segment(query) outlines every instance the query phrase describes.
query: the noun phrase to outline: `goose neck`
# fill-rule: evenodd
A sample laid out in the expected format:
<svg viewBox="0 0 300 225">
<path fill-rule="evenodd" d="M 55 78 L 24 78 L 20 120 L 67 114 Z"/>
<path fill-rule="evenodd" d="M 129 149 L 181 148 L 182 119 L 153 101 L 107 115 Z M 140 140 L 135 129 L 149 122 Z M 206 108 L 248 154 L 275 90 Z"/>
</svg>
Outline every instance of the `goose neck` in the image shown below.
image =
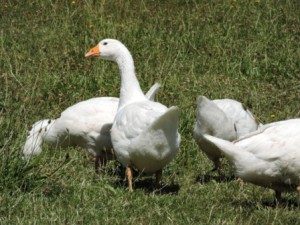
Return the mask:
<svg viewBox="0 0 300 225">
<path fill-rule="evenodd" d="M 135 74 L 135 70 L 134 63 L 133 59 L 130 53 L 125 53 L 117 59 L 117 61 L 119 68 L 121 76 L 121 84 L 120 97 L 119 108 L 127 104 L 129 104 L 138 101 L 145 100 L 146 98 L 140 87 L 139 83 Z"/>
</svg>

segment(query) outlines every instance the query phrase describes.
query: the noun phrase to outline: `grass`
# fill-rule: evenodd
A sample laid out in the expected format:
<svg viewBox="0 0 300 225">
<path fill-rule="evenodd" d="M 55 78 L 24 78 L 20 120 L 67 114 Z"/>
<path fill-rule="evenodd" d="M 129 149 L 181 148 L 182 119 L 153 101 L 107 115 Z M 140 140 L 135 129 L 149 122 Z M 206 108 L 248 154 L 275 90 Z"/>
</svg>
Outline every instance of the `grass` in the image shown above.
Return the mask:
<svg viewBox="0 0 300 225">
<path fill-rule="evenodd" d="M 299 117 L 300 76 L 300 6 L 297 0 L 275 1 L 236 1 L 232 0 L 194 1 L 127 1 L 57 0 L 47 1 L 38 0 L 16 1 L 2 0 L 0 7 L 0 182 L 0 224 L 300 224 L 297 197 L 295 193 L 284 194 L 284 203 L 278 206 L 273 204 L 273 191 L 235 180 L 220 183 L 215 179 L 205 180 L 205 174 L 212 168 L 212 164 L 198 148 L 192 138 L 195 104 L 198 95 L 205 95 L 211 98 L 232 98 L 245 103 L 261 122 L 266 123 L 283 119 Z M 119 72 L 115 64 L 98 60 L 88 60 L 84 58 L 84 53 L 105 37 L 117 38 L 127 45 L 134 57 L 137 75 L 143 90 L 147 90 L 154 82 L 162 83 L 163 87 L 158 96 L 158 100 L 167 106 L 176 105 L 180 107 L 180 132 L 182 136 L 181 151 L 177 158 L 164 170 L 164 182 L 166 186 L 163 191 L 153 191 L 151 177 L 136 176 L 134 194 L 128 193 L 127 186 L 119 175 L 122 171 L 117 163 L 111 162 L 101 175 L 94 175 L 92 159 L 85 151 L 77 148 L 54 149 L 44 146 L 43 154 L 27 165 L 21 160 L 22 148 L 28 129 L 36 120 L 58 117 L 63 110 L 75 103 L 96 96 L 118 96 L 120 84 Z M 64 157 L 68 151 L 70 159 Z"/>
</svg>

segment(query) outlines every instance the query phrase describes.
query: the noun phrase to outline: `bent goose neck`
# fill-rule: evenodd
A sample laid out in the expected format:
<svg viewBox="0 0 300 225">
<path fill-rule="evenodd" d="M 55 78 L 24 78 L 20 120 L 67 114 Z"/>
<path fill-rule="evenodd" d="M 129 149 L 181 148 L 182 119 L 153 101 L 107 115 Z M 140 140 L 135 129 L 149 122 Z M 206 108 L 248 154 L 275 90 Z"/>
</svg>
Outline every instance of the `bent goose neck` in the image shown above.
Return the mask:
<svg viewBox="0 0 300 225">
<path fill-rule="evenodd" d="M 138 101 L 145 100 L 146 98 L 140 87 L 139 83 L 136 77 L 133 59 L 130 53 L 124 52 L 121 56 L 117 58 L 117 61 L 119 68 L 121 76 L 121 84 L 120 97 L 119 108 L 127 104 Z"/>
</svg>

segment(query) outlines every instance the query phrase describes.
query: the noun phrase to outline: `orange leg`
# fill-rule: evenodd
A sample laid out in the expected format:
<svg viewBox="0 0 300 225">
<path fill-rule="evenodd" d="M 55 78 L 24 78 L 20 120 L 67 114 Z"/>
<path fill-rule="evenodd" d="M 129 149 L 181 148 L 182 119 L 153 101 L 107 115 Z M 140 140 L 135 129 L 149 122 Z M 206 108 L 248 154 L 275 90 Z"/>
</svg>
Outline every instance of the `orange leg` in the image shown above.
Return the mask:
<svg viewBox="0 0 300 225">
<path fill-rule="evenodd" d="M 162 177 L 162 170 L 158 170 L 155 174 L 156 178 L 156 188 L 159 188 L 161 183 Z"/>
<path fill-rule="evenodd" d="M 129 192 L 133 192 L 132 185 L 132 169 L 128 166 L 126 169 L 126 175 L 128 182 L 129 188 Z"/>
<path fill-rule="evenodd" d="M 297 201 L 299 205 L 300 195 L 300 186 L 299 184 L 296 188 L 296 189 L 298 193 L 298 201 Z"/>
<path fill-rule="evenodd" d="M 300 185 L 299 186 L 298 185 L 296 189 L 297 191 L 300 196 Z"/>
</svg>

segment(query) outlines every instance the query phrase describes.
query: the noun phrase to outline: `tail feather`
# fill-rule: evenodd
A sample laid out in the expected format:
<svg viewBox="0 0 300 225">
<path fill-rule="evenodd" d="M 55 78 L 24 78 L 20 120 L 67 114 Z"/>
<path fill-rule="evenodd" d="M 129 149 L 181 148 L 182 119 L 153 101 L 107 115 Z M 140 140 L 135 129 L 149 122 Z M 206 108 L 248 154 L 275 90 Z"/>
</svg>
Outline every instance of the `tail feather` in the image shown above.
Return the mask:
<svg viewBox="0 0 300 225">
<path fill-rule="evenodd" d="M 242 149 L 238 146 L 232 142 L 218 138 L 208 135 L 204 135 L 204 138 L 212 143 L 217 146 L 220 150 L 231 163 L 233 163 L 242 159 L 246 157 L 252 157 L 252 155 L 248 152 Z"/>
<path fill-rule="evenodd" d="M 155 129 L 153 130 L 160 128 L 158 129 L 162 128 L 165 123 L 170 123 L 166 127 L 170 128 L 172 127 L 176 128 L 172 130 L 177 130 L 178 123 L 179 119 L 179 111 L 177 107 L 173 106 L 174 107 L 171 107 L 161 116 L 155 120 L 149 128 L 150 129 Z"/>
<path fill-rule="evenodd" d="M 47 119 L 43 120 L 40 120 L 33 124 L 32 128 L 29 132 L 29 134 L 27 137 L 23 150 L 23 159 L 25 160 L 29 160 L 32 156 L 37 155 L 39 155 L 42 151 L 41 146 L 43 142 L 43 139 L 49 128 L 49 126 L 56 120 L 52 120 Z"/>
<path fill-rule="evenodd" d="M 148 99 L 152 101 L 154 101 L 155 97 L 155 96 L 157 92 L 161 86 L 159 83 L 155 83 L 149 90 L 146 94 L 145 94 Z"/>
<path fill-rule="evenodd" d="M 179 114 L 179 110 L 177 107 L 173 106 L 168 109 L 168 111 L 154 121 L 148 129 L 149 130 L 153 131 L 154 130 L 163 130 L 167 137 L 169 142 L 172 146 L 176 146 L 176 148 L 179 146 L 180 142 L 180 135 L 178 132 Z M 176 142 L 173 141 L 176 140 Z"/>
<path fill-rule="evenodd" d="M 162 115 L 158 118 L 140 135 L 136 138 L 131 141 L 129 152 L 131 161 L 135 167 L 147 173 L 153 173 L 162 168 L 166 165 L 175 157 L 179 150 L 180 140 L 180 135 L 177 130 L 178 127 L 179 111 L 177 107 L 171 107 Z M 146 154 L 147 156 L 146 160 L 141 161 L 141 157 L 143 158 Z M 130 149 L 135 149 L 135 151 L 131 151 Z M 137 152 L 136 149 L 140 149 Z"/>
</svg>

